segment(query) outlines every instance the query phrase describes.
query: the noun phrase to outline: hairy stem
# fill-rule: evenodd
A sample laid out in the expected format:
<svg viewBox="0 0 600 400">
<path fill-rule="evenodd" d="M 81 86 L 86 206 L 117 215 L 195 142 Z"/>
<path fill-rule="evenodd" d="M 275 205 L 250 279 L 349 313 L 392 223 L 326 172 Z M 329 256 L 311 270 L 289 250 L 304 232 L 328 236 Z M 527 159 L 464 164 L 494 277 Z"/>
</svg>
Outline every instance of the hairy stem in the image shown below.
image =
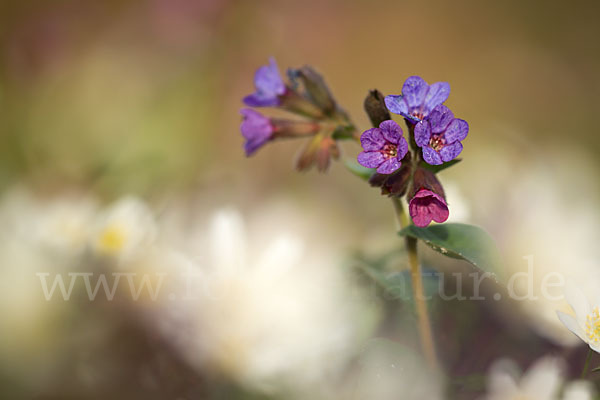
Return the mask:
<svg viewBox="0 0 600 400">
<path fill-rule="evenodd" d="M 432 370 L 438 370 L 438 365 L 430 320 L 427 307 L 423 284 L 421 267 L 418 260 L 417 245 L 417 239 L 408 236 L 405 238 L 409 264 L 411 271 L 411 278 L 413 290 L 413 296 L 417 315 L 419 335 L 423 352 L 429 365 Z M 409 224 L 408 217 L 399 198 L 393 197 L 392 199 L 396 213 L 397 219 L 401 229 Z"/>
</svg>

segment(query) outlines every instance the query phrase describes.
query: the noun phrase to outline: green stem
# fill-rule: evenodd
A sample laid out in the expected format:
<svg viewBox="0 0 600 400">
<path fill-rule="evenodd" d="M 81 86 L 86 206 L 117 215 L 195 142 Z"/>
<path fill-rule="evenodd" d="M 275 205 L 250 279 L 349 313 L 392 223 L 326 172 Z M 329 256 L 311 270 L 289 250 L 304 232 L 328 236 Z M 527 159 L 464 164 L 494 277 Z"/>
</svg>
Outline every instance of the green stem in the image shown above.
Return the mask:
<svg viewBox="0 0 600 400">
<path fill-rule="evenodd" d="M 591 359 L 593 354 L 593 350 L 590 348 L 586 357 L 585 363 L 581 374 L 581 379 L 585 379 L 586 375 L 587 375 Z"/>
<path fill-rule="evenodd" d="M 424 290 L 423 284 L 421 267 L 418 260 L 417 245 L 417 239 L 407 236 L 405 239 L 411 273 L 411 278 L 413 289 L 413 294 L 418 322 L 418 328 L 423 352 L 429 365 L 432 370 L 436 370 L 439 368 L 431 326 Z M 409 220 L 404 210 L 404 208 L 399 198 L 393 197 L 392 199 L 396 213 L 397 220 L 401 228 L 408 226 Z"/>
</svg>

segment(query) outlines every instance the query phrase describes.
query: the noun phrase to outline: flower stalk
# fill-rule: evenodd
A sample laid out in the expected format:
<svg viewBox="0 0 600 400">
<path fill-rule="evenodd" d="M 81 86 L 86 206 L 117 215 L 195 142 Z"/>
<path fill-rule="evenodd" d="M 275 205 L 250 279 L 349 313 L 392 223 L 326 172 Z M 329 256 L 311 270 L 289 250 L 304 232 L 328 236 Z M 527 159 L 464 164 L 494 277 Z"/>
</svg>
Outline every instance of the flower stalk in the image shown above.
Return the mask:
<svg viewBox="0 0 600 400">
<path fill-rule="evenodd" d="M 591 359 L 594 351 L 590 348 L 588 351 L 584 365 L 581 375 L 581 379 L 585 379 L 586 376 L 588 372 Z"/>
<path fill-rule="evenodd" d="M 411 236 L 406 236 L 405 240 L 411 274 L 411 278 L 414 300 L 418 323 L 418 329 L 422 350 L 429 366 L 433 371 L 439 368 L 431 326 L 424 290 L 422 275 L 422 270 L 418 260 L 417 245 L 417 240 Z M 409 220 L 400 199 L 396 197 L 392 197 L 392 201 L 396 212 L 397 219 L 400 229 L 409 225 Z"/>
</svg>

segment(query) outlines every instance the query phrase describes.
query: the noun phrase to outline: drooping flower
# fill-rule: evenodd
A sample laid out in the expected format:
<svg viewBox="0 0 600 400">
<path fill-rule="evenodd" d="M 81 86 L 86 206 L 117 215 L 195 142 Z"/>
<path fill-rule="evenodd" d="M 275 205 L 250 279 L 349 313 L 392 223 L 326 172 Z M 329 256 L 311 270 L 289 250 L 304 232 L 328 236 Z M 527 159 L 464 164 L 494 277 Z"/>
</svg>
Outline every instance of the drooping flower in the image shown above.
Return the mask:
<svg viewBox="0 0 600 400">
<path fill-rule="evenodd" d="M 469 126 L 467 122 L 461 119 L 454 118 L 452 111 L 443 105 L 438 105 L 425 119 L 416 124 L 414 131 L 415 143 L 422 148 L 423 158 L 429 165 L 438 165 L 452 160 L 460 154 L 463 148 L 461 141 L 465 139 L 469 130 Z"/>
<path fill-rule="evenodd" d="M 273 124 L 271 122 L 270 118 L 264 116 L 258 112 L 251 109 L 242 109 L 240 112 L 244 118 L 241 124 L 240 129 L 243 136 L 246 140 L 244 147 L 246 155 L 249 156 L 255 152 L 268 141 L 272 138 L 274 130 Z"/>
<path fill-rule="evenodd" d="M 449 209 L 443 197 L 427 189 L 420 189 L 409 202 L 409 213 L 415 225 L 419 227 L 426 227 L 433 221 L 440 223 L 445 222 L 449 216 Z"/>
<path fill-rule="evenodd" d="M 386 106 L 390 112 L 401 115 L 414 123 L 418 122 L 427 116 L 433 109 L 447 100 L 450 92 L 450 85 L 446 82 L 439 82 L 429 85 L 420 76 L 410 76 L 404 83 L 401 95 L 389 95 L 385 97 L 385 102 Z"/>
<path fill-rule="evenodd" d="M 382 121 L 378 128 L 372 128 L 364 132 L 361 137 L 361 144 L 364 150 L 358 156 L 358 162 L 363 166 L 369 168 L 377 168 L 377 172 L 381 174 L 390 174 L 399 169 L 401 165 L 401 161 L 408 152 L 408 144 L 406 140 L 403 136 L 403 132 L 400 126 L 392 120 Z"/>
<path fill-rule="evenodd" d="M 263 115 L 251 109 L 246 109 L 239 110 L 243 116 L 243 120 L 240 127 L 241 132 L 246 141 L 244 145 L 246 155 L 250 156 L 267 142 L 273 140 L 281 138 L 298 138 L 315 136 L 321 129 L 321 125 L 313 121 L 305 121 L 270 118 Z"/>
<path fill-rule="evenodd" d="M 499 360 L 492 365 L 488 377 L 486 400 L 506 400 L 521 399 L 554 400 L 561 399 L 568 400 L 572 399 L 591 400 L 595 394 L 593 388 L 588 382 L 582 381 L 569 382 L 565 387 L 563 395 L 559 396 L 565 377 L 564 365 L 561 359 L 550 357 L 545 357 L 535 362 L 521 377 L 517 365 L 509 360 Z"/>
<path fill-rule="evenodd" d="M 243 101 L 246 105 L 253 107 L 261 107 L 278 106 L 280 102 L 279 96 L 283 95 L 286 91 L 286 86 L 279 73 L 277 65 L 274 59 L 270 57 L 269 64 L 261 67 L 255 72 L 254 83 L 256 89 L 255 93 L 249 95 L 244 98 Z"/>
<path fill-rule="evenodd" d="M 600 304 L 591 305 L 589 301 L 580 289 L 574 285 L 571 281 L 568 281 L 565 287 L 565 297 L 576 316 L 557 311 L 557 315 L 559 319 L 570 331 L 576 335 L 594 351 L 600 353 Z"/>
</svg>

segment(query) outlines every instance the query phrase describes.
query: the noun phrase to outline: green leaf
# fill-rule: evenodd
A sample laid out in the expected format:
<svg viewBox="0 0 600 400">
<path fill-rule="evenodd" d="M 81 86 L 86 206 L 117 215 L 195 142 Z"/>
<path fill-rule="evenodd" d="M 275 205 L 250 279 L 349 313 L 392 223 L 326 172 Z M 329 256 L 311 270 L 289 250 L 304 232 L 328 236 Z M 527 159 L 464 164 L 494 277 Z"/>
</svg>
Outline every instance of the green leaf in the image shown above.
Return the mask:
<svg viewBox="0 0 600 400">
<path fill-rule="evenodd" d="M 446 162 L 440 165 L 431 165 L 423 161 L 420 163 L 420 167 L 421 167 L 430 171 L 434 173 L 439 173 L 439 172 L 460 162 L 463 159 L 455 159 L 448 162 Z"/>
<path fill-rule="evenodd" d="M 595 368 L 594 368 L 590 371 L 593 372 L 599 372 L 600 370 L 600 366 Z"/>
<path fill-rule="evenodd" d="M 500 255 L 494 241 L 486 231 L 479 227 L 471 225 L 455 223 L 447 223 L 443 224 L 431 225 L 425 228 L 421 228 L 411 225 L 398 232 L 400 236 L 409 236 L 423 241 L 436 251 L 444 255 L 451 257 L 465 260 L 475 266 L 482 271 L 492 273 L 496 281 L 501 272 L 501 268 Z"/>
<path fill-rule="evenodd" d="M 344 163 L 345 167 L 352 173 L 362 179 L 368 181 L 375 172 L 375 169 L 366 168 L 362 166 L 356 162 L 351 160 L 345 160 Z"/>
</svg>

